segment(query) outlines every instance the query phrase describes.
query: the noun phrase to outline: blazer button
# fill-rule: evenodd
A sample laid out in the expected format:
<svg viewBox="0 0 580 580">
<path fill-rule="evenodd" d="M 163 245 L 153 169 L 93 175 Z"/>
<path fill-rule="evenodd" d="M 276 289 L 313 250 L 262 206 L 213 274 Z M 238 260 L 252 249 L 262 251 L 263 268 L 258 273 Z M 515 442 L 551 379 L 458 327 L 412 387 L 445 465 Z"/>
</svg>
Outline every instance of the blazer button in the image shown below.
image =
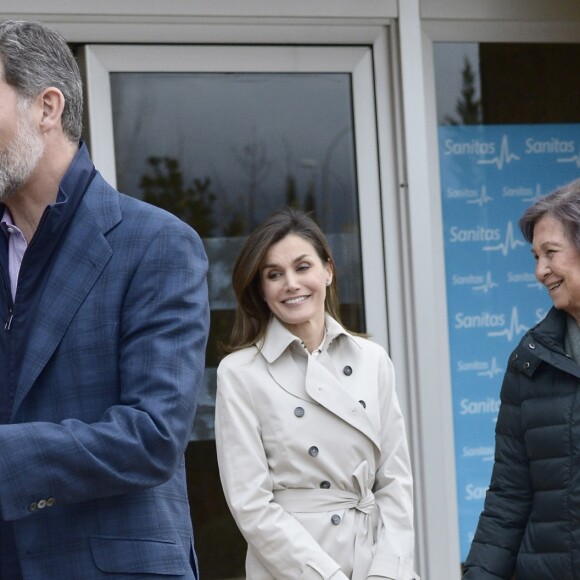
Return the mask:
<svg viewBox="0 0 580 580">
<path fill-rule="evenodd" d="M 48 498 L 46 501 L 46 505 L 47 507 L 51 507 L 55 505 L 56 503 L 56 499 L 54 498 Z"/>
<path fill-rule="evenodd" d="M 319 449 L 315 446 L 313 446 L 309 448 L 308 452 L 312 457 L 316 457 L 318 455 L 319 451 Z"/>
<path fill-rule="evenodd" d="M 366 404 L 364 400 L 359 400 L 359 402 L 364 409 L 366 409 Z"/>
<path fill-rule="evenodd" d="M 38 510 L 38 506 L 37 502 L 33 502 L 29 505 L 28 510 L 30 512 L 34 512 Z"/>
<path fill-rule="evenodd" d="M 339 515 L 335 514 L 331 516 L 331 523 L 334 525 L 339 525 L 341 522 L 341 518 Z"/>
<path fill-rule="evenodd" d="M 43 509 L 45 508 L 47 504 L 46 500 L 43 499 L 37 502 L 39 503 L 37 504 L 38 508 L 39 509 Z"/>
<path fill-rule="evenodd" d="M 294 413 L 296 417 L 300 418 L 304 416 L 305 412 L 304 408 L 300 407 L 296 407 L 294 410 Z"/>
<path fill-rule="evenodd" d="M 330 482 L 325 480 L 320 483 L 320 488 L 323 489 L 329 489 L 331 486 Z"/>
<path fill-rule="evenodd" d="M 350 376 L 351 375 L 353 371 L 352 372 L 352 367 L 348 365 L 347 365 L 343 368 L 343 372 L 346 376 Z"/>
</svg>

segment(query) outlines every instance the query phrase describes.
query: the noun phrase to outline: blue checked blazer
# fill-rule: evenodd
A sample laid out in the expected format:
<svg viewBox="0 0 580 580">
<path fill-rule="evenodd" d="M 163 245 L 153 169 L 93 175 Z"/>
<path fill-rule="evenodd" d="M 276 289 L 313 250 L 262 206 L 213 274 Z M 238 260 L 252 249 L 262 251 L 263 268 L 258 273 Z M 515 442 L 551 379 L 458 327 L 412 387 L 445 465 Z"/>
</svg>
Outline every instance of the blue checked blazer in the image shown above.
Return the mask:
<svg viewBox="0 0 580 580">
<path fill-rule="evenodd" d="M 155 578 L 194 578 L 195 559 L 184 468 L 184 454 L 194 417 L 197 393 L 202 380 L 209 319 L 206 279 L 207 261 L 201 240 L 191 228 L 168 213 L 116 192 L 97 173 L 83 198 L 59 248 L 37 306 L 16 389 L 10 424 L 0 426 L 0 510 L 3 520 L 12 522 L 23 577 L 32 579 Z"/>
</svg>

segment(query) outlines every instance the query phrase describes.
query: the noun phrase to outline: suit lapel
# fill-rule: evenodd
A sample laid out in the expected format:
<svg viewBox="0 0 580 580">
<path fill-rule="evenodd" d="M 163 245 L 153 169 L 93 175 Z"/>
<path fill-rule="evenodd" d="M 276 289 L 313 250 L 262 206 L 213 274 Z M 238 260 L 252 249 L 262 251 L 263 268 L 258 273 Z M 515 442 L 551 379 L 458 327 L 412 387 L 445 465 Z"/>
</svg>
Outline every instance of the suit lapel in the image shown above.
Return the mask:
<svg viewBox="0 0 580 580">
<path fill-rule="evenodd" d="M 112 255 L 112 250 L 102 233 L 113 223 L 118 223 L 120 216 L 117 199 L 112 200 L 117 218 L 113 219 L 111 214 L 98 216 L 96 220 L 90 205 L 97 205 L 103 201 L 100 194 L 104 193 L 103 187 L 99 192 L 97 186 L 91 185 L 77 211 L 60 247 L 35 313 L 30 336 L 23 360 L 12 412 L 13 418 L 19 406 L 58 346 L 71 321 Z M 103 229 L 103 219 L 99 220 L 99 217 L 109 221 L 107 228 Z M 91 190 L 95 198 L 91 201 Z M 100 185 L 104 184 L 100 178 Z"/>
</svg>

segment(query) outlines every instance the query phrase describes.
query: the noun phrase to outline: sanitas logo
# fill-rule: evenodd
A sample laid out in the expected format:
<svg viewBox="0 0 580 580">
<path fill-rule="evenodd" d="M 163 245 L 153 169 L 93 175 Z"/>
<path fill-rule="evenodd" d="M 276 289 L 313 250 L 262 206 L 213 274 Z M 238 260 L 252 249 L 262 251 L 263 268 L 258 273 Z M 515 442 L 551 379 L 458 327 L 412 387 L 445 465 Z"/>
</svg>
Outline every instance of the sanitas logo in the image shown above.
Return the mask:
<svg viewBox="0 0 580 580">
<path fill-rule="evenodd" d="M 463 458 L 472 458 L 476 457 L 486 461 L 493 459 L 494 453 L 494 446 L 486 446 L 472 447 L 464 446 L 462 452 Z"/>
<path fill-rule="evenodd" d="M 471 362 L 458 361 L 457 366 L 457 371 L 460 372 L 479 371 L 486 370 L 489 366 L 486 361 L 469 361 Z"/>
<path fill-rule="evenodd" d="M 468 142 L 457 142 L 452 139 L 446 139 L 444 145 L 444 154 L 449 156 L 450 155 L 458 156 L 467 155 L 479 155 L 494 154 L 496 150 L 496 146 L 494 142 L 484 142 L 474 139 Z"/>
<path fill-rule="evenodd" d="M 448 188 L 446 194 L 447 198 L 452 199 L 470 199 L 477 198 L 479 194 L 478 189 L 471 189 L 467 188 L 461 189 Z"/>
<path fill-rule="evenodd" d="M 493 157 L 484 159 L 479 159 L 476 163 L 486 165 L 495 165 L 500 172 L 504 166 L 520 159 L 521 157 L 510 151 L 508 135 L 504 134 L 501 141 L 499 153 Z"/>
<path fill-rule="evenodd" d="M 467 501 L 480 500 L 484 499 L 487 491 L 487 487 L 477 486 L 473 484 L 466 485 L 466 493 L 465 498 Z"/>
<path fill-rule="evenodd" d="M 497 365 L 497 361 L 496 357 L 492 357 L 491 362 L 474 360 L 476 361 L 458 361 L 457 366 L 457 372 L 475 372 L 478 376 L 482 376 L 492 378 L 497 374 L 501 374 L 504 370 Z"/>
<path fill-rule="evenodd" d="M 459 311 L 455 316 L 455 329 L 462 329 L 495 328 L 505 326 L 506 320 L 504 314 L 495 314 L 486 312 L 476 315 L 466 315 Z"/>
<path fill-rule="evenodd" d="M 527 326 L 519 322 L 519 315 L 517 306 L 513 306 L 512 309 L 509 322 L 507 327 L 497 331 L 489 331 L 487 336 L 494 337 L 505 337 L 510 342 L 519 335 L 528 330 Z"/>
<path fill-rule="evenodd" d="M 498 414 L 500 406 L 500 399 L 496 399 L 489 397 L 484 400 L 472 400 L 465 398 L 460 401 L 460 405 L 461 409 L 460 414 L 465 415 Z"/>
<path fill-rule="evenodd" d="M 471 286 L 472 290 L 478 292 L 488 292 L 499 285 L 493 281 L 493 279 L 491 271 L 487 271 L 485 275 L 480 275 L 472 274 L 462 275 L 454 274 L 451 279 L 451 284 L 454 286 Z"/>
<path fill-rule="evenodd" d="M 528 272 L 518 273 L 508 272 L 507 277 L 507 282 L 513 284 L 521 283 L 525 283 L 528 285 L 531 283 L 537 284 L 536 276 L 532 273 Z"/>
<path fill-rule="evenodd" d="M 462 229 L 457 226 L 450 227 L 450 237 L 449 239 L 450 243 L 488 242 L 492 242 L 499 241 L 501 237 L 501 230 L 498 228 L 486 228 L 482 226 L 478 226 L 473 229 Z"/>
<path fill-rule="evenodd" d="M 525 154 L 540 154 L 553 153 L 557 154 L 568 153 L 573 153 L 575 150 L 575 146 L 574 141 L 564 141 L 554 137 L 547 141 L 537 141 L 532 138 L 527 138 L 525 141 Z"/>
</svg>

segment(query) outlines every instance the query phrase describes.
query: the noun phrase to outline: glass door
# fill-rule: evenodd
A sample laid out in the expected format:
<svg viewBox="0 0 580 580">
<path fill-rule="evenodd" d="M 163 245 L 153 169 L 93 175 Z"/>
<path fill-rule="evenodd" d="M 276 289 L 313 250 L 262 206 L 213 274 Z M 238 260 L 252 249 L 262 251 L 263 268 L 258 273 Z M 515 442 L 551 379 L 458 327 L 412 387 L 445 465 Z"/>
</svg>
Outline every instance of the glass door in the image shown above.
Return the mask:
<svg viewBox="0 0 580 580">
<path fill-rule="evenodd" d="M 369 332 L 386 347 L 386 304 L 372 60 L 371 49 L 364 47 L 298 47 L 86 46 L 83 53 L 87 84 L 89 144 L 96 167 L 121 191 L 167 209 L 194 227 L 203 239 L 210 262 L 211 333 L 207 351 L 205 379 L 186 459 L 191 508 L 202 574 L 206 579 L 243 577 L 245 545 L 229 513 L 222 494 L 216 462 L 213 423 L 215 395 L 215 372 L 221 356 L 219 344 L 226 340 L 233 321 L 234 299 L 230 286 L 232 266 L 240 246 L 253 227 L 275 209 L 285 204 L 310 211 L 328 236 L 335 257 L 343 319 L 352 330 Z"/>
</svg>

